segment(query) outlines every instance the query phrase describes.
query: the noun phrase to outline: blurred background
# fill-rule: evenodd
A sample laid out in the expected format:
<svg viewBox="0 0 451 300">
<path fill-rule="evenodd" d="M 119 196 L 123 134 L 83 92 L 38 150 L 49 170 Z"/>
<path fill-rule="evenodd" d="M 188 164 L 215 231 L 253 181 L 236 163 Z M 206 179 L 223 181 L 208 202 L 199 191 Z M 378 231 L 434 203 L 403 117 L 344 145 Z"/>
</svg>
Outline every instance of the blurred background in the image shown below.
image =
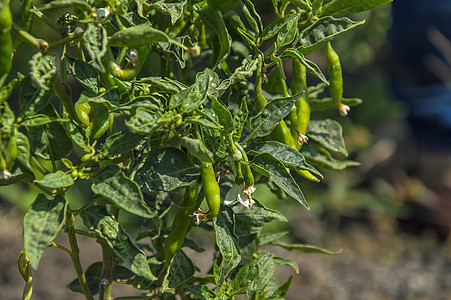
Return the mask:
<svg viewBox="0 0 451 300">
<path fill-rule="evenodd" d="M 363 98 L 363 105 L 353 108 L 346 119 L 333 112 L 324 114 L 342 123 L 350 159 L 360 162 L 360 166 L 337 172 L 325 172 L 325 180 L 318 185 L 303 180 L 299 183 L 312 209 L 307 211 L 288 198 L 282 201 L 265 186 L 257 186 L 255 197 L 269 207 L 282 211 L 287 217 L 289 223 L 273 224 L 290 232 L 289 242 L 311 244 L 342 253 L 334 255 L 307 254 L 272 248 L 272 252 L 298 262 L 300 271 L 294 280 L 287 299 L 451 299 L 451 241 L 450 236 L 451 214 L 451 45 L 451 1 L 429 0 L 395 0 L 393 5 L 352 16 L 354 20 L 365 19 L 367 23 L 335 40 L 334 46 L 341 59 L 344 72 L 344 96 Z M 0 187 L 0 299 L 19 299 L 24 283 L 17 269 L 17 257 L 22 247 L 22 218 L 26 209 L 36 196 L 36 192 L 23 185 Z M 69 291 L 64 287 L 76 276 L 68 257 L 60 250 L 51 248 L 44 253 L 39 270 L 34 272 L 34 299 L 84 299 L 79 295 Z M 95 241 L 79 238 L 83 267 L 100 259 L 100 248 Z M 18 54 L 23 65 L 15 64 L 17 70 L 24 70 L 31 53 L 29 46 L 23 46 Z M 258 1 L 257 11 L 269 16 L 263 20 L 267 24 L 272 22 L 267 1 Z M 310 58 L 326 72 L 327 68 L 323 53 L 316 53 Z M 278 269 L 280 282 L 284 282 L 294 271 L 289 267 L 282 267 Z M 89 188 L 71 191 L 70 201 L 75 201 Z M 191 253 L 202 266 L 202 259 L 211 260 L 209 255 Z M 20 15 L 20 1 L 11 1 L 16 16 Z M 56 239 L 60 244 L 67 245 L 66 237 L 62 234 Z M 310 77 L 308 85 L 316 84 L 315 78 Z M 55 19 L 62 13 L 55 11 Z M 125 295 L 131 291 L 121 290 Z"/>
</svg>

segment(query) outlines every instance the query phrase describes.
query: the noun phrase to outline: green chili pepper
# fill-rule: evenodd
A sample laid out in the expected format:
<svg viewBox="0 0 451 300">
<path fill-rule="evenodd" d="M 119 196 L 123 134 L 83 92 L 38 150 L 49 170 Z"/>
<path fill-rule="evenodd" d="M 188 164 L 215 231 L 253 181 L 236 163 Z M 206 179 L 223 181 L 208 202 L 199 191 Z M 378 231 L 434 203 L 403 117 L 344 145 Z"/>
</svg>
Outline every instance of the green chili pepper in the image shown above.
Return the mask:
<svg viewBox="0 0 451 300">
<path fill-rule="evenodd" d="M 104 105 L 100 103 L 90 102 L 78 103 L 78 101 L 75 105 L 75 111 L 81 123 L 87 126 L 87 135 L 90 139 L 94 140 L 99 138 L 108 130 L 109 126 L 109 114 L 108 110 Z"/>
<path fill-rule="evenodd" d="M 12 53 L 12 41 L 10 32 L 11 28 L 12 20 L 12 15 L 10 9 L 10 0 L 1 0 L 0 7 L 0 77 L 5 74 L 10 72 L 11 67 L 12 59 L 11 55 Z"/>
<path fill-rule="evenodd" d="M 17 141 L 16 132 L 16 128 L 17 127 L 13 126 L 11 135 L 10 135 L 7 147 L 8 167 L 9 170 L 11 170 L 17 157 L 18 152 Z"/>
<path fill-rule="evenodd" d="M 0 172 L 1 172 L 7 169 L 7 161 L 4 155 L 2 150 L 0 150 Z"/>
<path fill-rule="evenodd" d="M 191 219 L 190 215 L 194 212 L 196 202 L 198 195 L 198 185 L 197 181 L 191 185 L 186 188 L 184 198 L 182 204 L 175 217 L 170 233 L 165 241 L 165 251 L 166 265 L 168 266 L 171 260 L 174 255 L 182 246 L 189 227 L 189 224 Z"/>
<path fill-rule="evenodd" d="M 342 116 L 346 116 L 349 110 L 349 106 L 342 104 L 343 87 L 343 83 L 342 70 L 339 57 L 332 47 L 331 43 L 329 41 L 326 45 L 326 56 L 329 74 L 329 83 L 330 81 L 329 90 L 330 94 L 333 101 L 333 104 L 337 107 L 339 111 Z"/>
<path fill-rule="evenodd" d="M 293 94 L 297 94 L 304 91 L 303 95 L 296 100 L 295 106 L 290 113 L 289 117 L 291 122 L 291 133 L 294 140 L 299 142 L 296 145 L 296 149 L 300 150 L 302 143 L 307 141 L 307 137 L 305 136 L 310 118 L 311 110 L 309 102 L 308 95 L 306 80 L 306 69 L 304 65 L 297 59 L 293 59 L 292 66 L 293 74 L 293 78 L 291 84 L 291 89 Z"/>
<path fill-rule="evenodd" d="M 263 78 L 262 74 L 263 68 L 263 56 L 260 54 L 258 54 L 258 60 L 256 76 L 254 90 L 254 103 L 257 111 L 260 111 L 267 103 L 267 101 L 263 93 L 262 88 Z"/>
<path fill-rule="evenodd" d="M 207 202 L 209 208 L 209 212 L 205 216 L 206 219 L 210 219 L 216 216 L 219 212 L 220 204 L 221 202 L 219 185 L 216 179 L 215 173 L 212 164 L 208 162 L 204 162 L 201 167 L 201 175 L 203 183 L 203 189 Z"/>
<path fill-rule="evenodd" d="M 271 134 L 272 138 L 277 141 L 287 145 L 295 149 L 297 149 L 297 145 L 293 139 L 292 135 L 290 130 L 284 121 L 282 120 L 276 127 Z"/>
</svg>

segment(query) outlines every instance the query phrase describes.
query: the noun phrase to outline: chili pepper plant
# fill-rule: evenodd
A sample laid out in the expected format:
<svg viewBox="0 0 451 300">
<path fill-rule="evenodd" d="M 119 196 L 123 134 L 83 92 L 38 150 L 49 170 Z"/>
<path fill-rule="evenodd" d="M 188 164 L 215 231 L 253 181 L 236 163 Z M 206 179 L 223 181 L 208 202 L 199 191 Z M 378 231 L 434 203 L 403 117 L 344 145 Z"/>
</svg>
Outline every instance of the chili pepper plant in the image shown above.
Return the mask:
<svg viewBox="0 0 451 300">
<path fill-rule="evenodd" d="M 274 0 L 270 1 L 228 0 L 136 1 L 118 0 L 57 0 L 38 5 L 31 0 L 22 0 L 21 16 L 13 20 L 10 10 L 10 0 L 0 0 L 0 100 L 1 124 L 0 147 L 1 186 L 26 183 L 41 191 L 24 216 L 24 249 L 19 256 L 19 271 L 25 281 L 23 299 L 30 299 L 32 292 L 32 270 L 38 268 L 41 257 L 48 246 L 66 251 L 78 277 L 66 287 L 89 298 L 112 299 L 112 282 L 131 285 L 143 294 L 122 299 L 230 299 L 243 293 L 250 299 L 284 299 L 293 277 L 280 285 L 274 275 L 276 265 L 289 265 L 297 272 L 298 264 L 260 249 L 266 245 L 276 245 L 293 251 L 331 253 L 315 246 L 280 242 L 285 232 L 268 233 L 262 229 L 271 221 L 287 221 L 282 213 L 266 207 L 264 201 L 253 196 L 258 183 L 267 185 L 285 201 L 298 201 L 302 210 L 310 207 L 301 189 L 304 180 L 321 181 L 321 171 L 339 170 L 358 163 L 336 158 L 348 156 L 338 120 L 317 118 L 315 112 L 335 109 L 337 119 L 343 118 L 361 99 L 343 97 L 343 82 L 339 57 L 332 47 L 332 40 L 363 24 L 365 20 L 352 20 L 342 15 L 368 10 L 387 4 L 391 0 Z M 207 273 L 203 275 L 183 249 L 203 250 L 189 235 L 193 228 L 215 239 L 214 258 Z M 77 238 L 81 235 L 96 239 L 104 259 L 89 266 L 81 266 Z M 91 194 L 78 206 L 66 199 L 66 192 L 88 182 Z M 131 236 L 118 218 L 126 212 L 132 215 L 140 225 L 140 232 Z M 14 55 L 21 46 L 33 51 L 28 69 L 18 70 L 15 66 L 20 59 Z M 35 23 L 57 33 L 58 38 L 50 41 L 29 32 Z M 316 52 L 326 57 L 328 68 L 327 77 L 308 54 Z M 57 244 L 53 240 L 62 230 L 68 236 L 70 247 Z M 56 11 L 61 13 L 57 19 L 49 16 Z M 265 8 L 265 19 L 258 13 Z M 316 77 L 317 84 L 307 83 Z M 12 97 L 15 88 L 19 98 Z"/>
</svg>

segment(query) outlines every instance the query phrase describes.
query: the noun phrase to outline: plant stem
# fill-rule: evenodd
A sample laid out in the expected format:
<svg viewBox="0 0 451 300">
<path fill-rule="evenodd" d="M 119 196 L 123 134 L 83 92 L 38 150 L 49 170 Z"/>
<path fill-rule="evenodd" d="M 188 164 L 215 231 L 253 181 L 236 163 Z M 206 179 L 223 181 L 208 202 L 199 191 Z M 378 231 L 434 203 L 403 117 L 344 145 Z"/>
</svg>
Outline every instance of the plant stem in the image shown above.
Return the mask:
<svg viewBox="0 0 451 300">
<path fill-rule="evenodd" d="M 67 209 L 66 214 L 66 228 L 69 239 L 71 250 L 71 258 L 75 268 L 80 285 L 83 293 L 87 300 L 93 300 L 93 298 L 90 291 L 80 262 L 79 255 L 79 250 L 76 238 L 74 227 L 74 216 Z"/>
<path fill-rule="evenodd" d="M 111 248 L 105 240 L 101 240 L 100 243 L 102 250 L 103 259 L 102 270 L 99 286 L 100 287 L 99 296 L 100 300 L 111 300 L 111 285 L 113 270 L 114 255 Z"/>
<path fill-rule="evenodd" d="M 102 239 L 100 243 L 102 250 L 103 262 L 102 267 L 102 271 L 100 279 L 99 288 L 99 300 L 111 300 L 111 286 L 113 274 L 114 266 L 114 254 L 111 248 L 106 241 Z M 117 219 L 119 213 L 119 209 L 112 205 L 111 210 L 113 215 Z"/>
</svg>

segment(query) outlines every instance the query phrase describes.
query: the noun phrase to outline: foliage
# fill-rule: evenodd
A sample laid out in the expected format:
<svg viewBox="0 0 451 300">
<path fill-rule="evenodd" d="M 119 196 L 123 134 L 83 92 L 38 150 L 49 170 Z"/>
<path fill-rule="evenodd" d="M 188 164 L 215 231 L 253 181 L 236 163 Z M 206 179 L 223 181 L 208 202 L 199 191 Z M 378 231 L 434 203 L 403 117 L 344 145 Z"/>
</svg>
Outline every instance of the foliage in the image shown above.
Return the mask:
<svg viewBox="0 0 451 300">
<path fill-rule="evenodd" d="M 264 25 L 254 2 L 248 0 L 120 1 L 85 1 L 55 0 L 34 8 L 30 0 L 23 0 L 22 24 L 0 21 L 6 40 L 14 35 L 16 43 L 2 46 L 1 58 L 14 64 L 20 59 L 10 55 L 25 43 L 32 46 L 35 53 L 29 63 L 30 68 L 15 75 L 6 67 L 0 81 L 1 129 L 0 152 L 2 186 L 25 182 L 41 190 L 24 217 L 24 249 L 19 258 L 19 269 L 26 282 L 23 298 L 30 299 L 32 292 L 32 268 L 36 269 L 47 246 L 58 247 L 69 254 L 78 276 L 67 287 L 91 300 L 98 292 L 100 299 L 111 299 L 111 282 L 127 284 L 143 291 L 143 296 L 134 299 L 165 298 L 229 299 L 244 293 L 251 299 L 283 299 L 293 278 L 280 285 L 274 275 L 275 265 L 288 265 L 298 270 L 296 263 L 261 250 L 261 246 L 270 244 L 303 252 L 336 254 L 314 246 L 281 242 L 282 232 L 268 234 L 262 229 L 270 222 L 287 220 L 280 212 L 268 208 L 253 196 L 256 182 L 266 182 L 277 193 L 287 195 L 308 209 L 309 205 L 300 187 L 299 175 L 313 181 L 323 178 L 319 170 L 339 170 L 357 163 L 339 159 L 347 156 L 340 124 L 332 119 L 310 119 L 317 110 L 336 109 L 343 115 L 362 100 L 342 98 L 341 68 L 338 56 L 331 47 L 331 41 L 365 22 L 335 16 L 344 13 L 355 13 L 386 4 L 391 0 L 331 0 L 272 0 L 276 20 Z M 196 273 L 197 268 L 181 248 L 187 246 L 201 250 L 187 235 L 194 226 L 215 236 L 215 259 L 208 274 Z M 102 248 L 103 260 L 83 269 L 79 261 L 78 234 L 96 238 Z M 66 200 L 66 192 L 87 180 L 93 196 L 78 209 Z M 306 55 L 326 47 L 334 55 L 327 77 Z M 59 39 L 48 42 L 29 33 L 33 16 L 58 33 Z M 123 210 L 141 222 L 143 229 L 136 239 L 128 233 L 117 217 Z M 70 250 L 54 243 L 53 239 L 63 228 L 70 240 Z M 10 107 L 14 85 L 19 88 L 18 111 L 14 112 Z M 289 88 L 285 77 L 288 62 L 293 62 L 293 79 Z M 306 71 L 320 79 L 320 84 L 309 87 L 306 82 Z M 1 17 L 8 18 L 9 0 L 1 3 Z M 56 20 L 50 19 L 46 13 L 56 9 L 63 14 Z M 204 214 L 200 208 L 205 197 L 209 210 Z M 85 227 L 75 229 L 74 220 L 79 218 Z M 137 238 L 150 237 L 150 243 L 137 243 Z M 321 96 L 327 88 L 331 97 Z"/>
</svg>

